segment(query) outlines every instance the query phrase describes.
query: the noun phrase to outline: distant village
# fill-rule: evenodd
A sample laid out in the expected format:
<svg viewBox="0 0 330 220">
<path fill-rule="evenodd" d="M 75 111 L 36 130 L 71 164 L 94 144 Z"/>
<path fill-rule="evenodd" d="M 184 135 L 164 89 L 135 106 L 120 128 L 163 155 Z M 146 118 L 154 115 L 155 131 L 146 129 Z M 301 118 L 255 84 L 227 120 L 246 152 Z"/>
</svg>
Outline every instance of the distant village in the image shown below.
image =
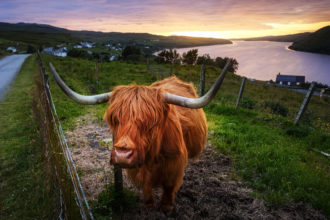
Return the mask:
<svg viewBox="0 0 330 220">
<path fill-rule="evenodd" d="M 96 48 L 95 43 L 91 42 L 81 42 L 78 44 L 76 44 L 72 46 L 70 45 L 62 44 L 58 45 L 55 47 L 49 47 L 43 48 L 41 52 L 45 54 L 61 57 L 67 57 L 70 50 L 70 49 L 74 49 L 86 51 L 88 55 L 93 55 L 95 52 L 91 49 Z M 107 55 L 107 57 L 109 61 L 113 61 L 117 59 L 120 55 L 123 49 L 123 47 L 120 43 L 114 44 L 110 44 L 110 43 L 103 46 L 107 49 L 107 50 L 113 52 Z M 25 53 L 27 51 L 22 51 L 18 52 L 17 48 L 13 46 L 11 46 L 7 48 L 7 52 L 16 53 Z"/>
</svg>

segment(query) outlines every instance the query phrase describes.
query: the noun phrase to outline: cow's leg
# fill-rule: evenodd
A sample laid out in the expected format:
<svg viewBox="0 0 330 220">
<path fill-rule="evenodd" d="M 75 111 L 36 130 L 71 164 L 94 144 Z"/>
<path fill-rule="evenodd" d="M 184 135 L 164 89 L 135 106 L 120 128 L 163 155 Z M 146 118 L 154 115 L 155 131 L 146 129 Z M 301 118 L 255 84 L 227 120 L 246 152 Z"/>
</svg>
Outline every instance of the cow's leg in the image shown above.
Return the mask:
<svg viewBox="0 0 330 220">
<path fill-rule="evenodd" d="M 154 193 L 152 187 L 150 183 L 150 181 L 146 181 L 143 186 L 143 192 L 144 202 L 144 206 L 146 209 L 150 209 L 155 208 L 155 204 Z"/>
<path fill-rule="evenodd" d="M 167 211 L 171 211 L 173 209 L 174 205 L 174 201 L 176 192 L 178 188 L 178 187 L 173 186 L 169 186 L 163 185 L 163 193 L 161 201 L 161 206 L 162 210 Z"/>
<path fill-rule="evenodd" d="M 143 190 L 144 198 L 144 206 L 146 209 L 150 209 L 155 208 L 155 203 L 154 196 L 152 188 L 147 189 Z"/>
</svg>

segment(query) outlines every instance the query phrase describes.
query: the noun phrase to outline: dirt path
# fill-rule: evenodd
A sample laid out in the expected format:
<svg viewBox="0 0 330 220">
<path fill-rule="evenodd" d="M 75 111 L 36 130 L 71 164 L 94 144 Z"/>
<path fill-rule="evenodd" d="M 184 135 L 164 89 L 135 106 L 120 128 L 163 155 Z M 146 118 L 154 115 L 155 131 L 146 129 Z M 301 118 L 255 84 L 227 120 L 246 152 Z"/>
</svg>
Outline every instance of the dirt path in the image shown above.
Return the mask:
<svg viewBox="0 0 330 220">
<path fill-rule="evenodd" d="M 157 208 L 156 210 L 148 211 L 143 209 L 142 196 L 140 192 L 128 181 L 124 174 L 125 187 L 137 192 L 139 196 L 138 207 L 133 213 L 126 213 L 122 219 L 230 219 L 326 219 L 323 215 L 304 204 L 295 204 L 293 203 L 277 209 L 267 206 L 263 201 L 250 196 L 253 191 L 240 182 L 234 173 L 230 158 L 222 154 L 208 144 L 205 148 L 199 160 L 195 161 L 190 161 L 186 169 L 183 183 L 176 197 L 175 209 L 170 213 L 165 214 Z M 110 153 L 112 142 L 109 130 L 104 123 L 101 127 L 91 115 L 87 115 L 78 120 L 78 124 L 72 132 L 67 132 L 66 135 L 72 150 L 73 158 L 78 168 L 82 183 L 89 201 L 90 200 L 95 200 L 106 184 L 113 181 L 113 175 L 112 168 L 109 163 Z M 156 202 L 160 200 L 160 190 L 156 190 Z"/>
</svg>

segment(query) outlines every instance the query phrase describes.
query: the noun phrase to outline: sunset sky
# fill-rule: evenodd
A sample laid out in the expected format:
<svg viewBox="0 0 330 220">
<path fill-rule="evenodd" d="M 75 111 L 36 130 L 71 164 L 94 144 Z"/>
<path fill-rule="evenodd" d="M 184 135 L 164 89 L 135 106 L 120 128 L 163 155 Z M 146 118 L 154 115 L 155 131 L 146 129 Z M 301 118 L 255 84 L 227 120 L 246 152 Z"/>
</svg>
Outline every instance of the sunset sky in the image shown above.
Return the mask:
<svg viewBox="0 0 330 220">
<path fill-rule="evenodd" d="M 33 23 L 42 23 L 75 30 L 90 30 L 108 32 L 144 32 L 163 35 L 181 35 L 226 38 L 235 38 L 290 34 L 316 30 L 330 24 L 330 0 L 203 0 L 147 0 L 143 1 L 133 0 L 0 0 L 0 21 L 14 23 L 20 22 Z"/>
</svg>

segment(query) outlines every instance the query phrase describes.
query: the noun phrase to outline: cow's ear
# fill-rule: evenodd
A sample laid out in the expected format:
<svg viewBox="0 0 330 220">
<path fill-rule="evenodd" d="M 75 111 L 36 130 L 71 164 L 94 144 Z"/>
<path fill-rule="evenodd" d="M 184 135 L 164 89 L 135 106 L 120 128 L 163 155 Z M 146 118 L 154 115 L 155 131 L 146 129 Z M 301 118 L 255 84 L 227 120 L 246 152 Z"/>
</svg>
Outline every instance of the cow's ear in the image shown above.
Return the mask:
<svg viewBox="0 0 330 220">
<path fill-rule="evenodd" d="M 109 106 L 104 114 L 103 118 L 107 123 L 110 127 L 110 117 Z"/>
</svg>

